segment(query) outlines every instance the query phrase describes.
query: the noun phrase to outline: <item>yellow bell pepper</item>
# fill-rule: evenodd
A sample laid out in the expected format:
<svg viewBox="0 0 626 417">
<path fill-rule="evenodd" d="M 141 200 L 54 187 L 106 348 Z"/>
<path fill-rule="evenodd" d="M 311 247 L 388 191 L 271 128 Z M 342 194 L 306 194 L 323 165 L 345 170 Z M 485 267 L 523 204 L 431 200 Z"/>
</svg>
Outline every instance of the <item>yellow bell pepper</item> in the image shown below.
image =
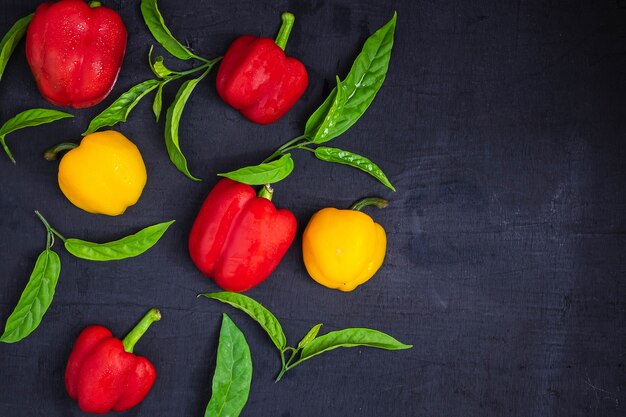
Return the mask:
<svg viewBox="0 0 626 417">
<path fill-rule="evenodd" d="M 387 207 L 387 201 L 379 198 L 368 198 L 355 203 L 349 210 L 341 210 L 334 208 L 325 208 L 314 214 L 304 231 L 303 238 L 303 254 L 305 266 L 310 276 L 319 283 L 329 288 L 338 289 L 342 291 L 351 291 L 371 278 L 382 265 L 386 250 L 386 233 L 382 226 L 374 222 L 370 216 L 359 210 L 368 205 L 375 205 L 380 208 Z"/>
<path fill-rule="evenodd" d="M 127 208 L 137 202 L 146 183 L 147 177 L 145 165 L 141 155 L 137 147 L 121 133 L 110 130 L 90 134 L 84 137 L 79 145 L 61 144 L 47 152 L 46 159 L 53 159 L 54 154 L 73 147 L 60 161 L 58 176 L 58 182 L 62 192 L 74 205 L 90 213 L 114 216 L 124 213 Z"/>
</svg>

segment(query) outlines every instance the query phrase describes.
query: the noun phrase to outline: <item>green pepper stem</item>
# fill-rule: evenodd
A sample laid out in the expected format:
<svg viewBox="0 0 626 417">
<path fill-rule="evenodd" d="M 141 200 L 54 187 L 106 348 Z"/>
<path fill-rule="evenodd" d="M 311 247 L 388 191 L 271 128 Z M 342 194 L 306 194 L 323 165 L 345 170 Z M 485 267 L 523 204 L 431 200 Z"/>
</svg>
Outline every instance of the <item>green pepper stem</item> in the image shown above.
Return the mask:
<svg viewBox="0 0 626 417">
<path fill-rule="evenodd" d="M 129 353 L 133 353 L 134 346 L 144 334 L 153 323 L 161 319 L 161 315 L 159 310 L 153 307 L 126 336 L 123 340 L 124 350 Z"/>
<path fill-rule="evenodd" d="M 281 14 L 281 18 L 282 22 L 281 26 L 274 42 L 284 51 L 292 29 L 295 21 L 295 17 L 292 13 L 286 12 Z"/>
<path fill-rule="evenodd" d="M 257 195 L 258 197 L 267 199 L 267 200 L 271 201 L 273 196 L 273 191 L 274 191 L 270 184 L 265 184 L 259 191 Z"/>
<path fill-rule="evenodd" d="M 94 8 L 99 7 L 101 6 L 101 2 L 99 1 L 92 1 L 88 4 L 90 8 Z"/>
<path fill-rule="evenodd" d="M 44 225 L 46 229 L 49 234 L 53 234 L 60 238 L 63 242 L 64 241 L 66 240 L 64 236 L 63 236 L 51 226 L 48 222 L 39 211 L 35 210 L 35 213 L 42 222 Z"/>
<path fill-rule="evenodd" d="M 55 145 L 51 147 L 44 152 L 44 159 L 48 161 L 53 161 L 58 159 L 58 155 L 62 152 L 68 151 L 73 149 L 79 146 L 79 144 L 72 142 L 64 142 Z"/>
<path fill-rule="evenodd" d="M 384 208 L 388 206 L 388 202 L 386 199 L 375 197 L 367 197 L 354 203 L 350 208 L 352 210 L 361 211 L 364 207 L 373 205 L 379 208 Z"/>
</svg>

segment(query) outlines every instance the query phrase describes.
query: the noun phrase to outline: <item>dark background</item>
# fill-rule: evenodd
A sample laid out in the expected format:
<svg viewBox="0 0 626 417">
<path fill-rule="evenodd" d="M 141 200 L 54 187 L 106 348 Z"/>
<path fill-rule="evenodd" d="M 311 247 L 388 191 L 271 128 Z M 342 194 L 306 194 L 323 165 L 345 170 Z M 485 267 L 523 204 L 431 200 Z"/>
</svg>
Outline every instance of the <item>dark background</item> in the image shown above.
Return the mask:
<svg viewBox="0 0 626 417">
<path fill-rule="evenodd" d="M 227 2 L 162 0 L 159 5 L 172 32 L 199 54 L 210 58 L 221 54 L 236 36 L 247 33 L 274 37 L 282 10 L 292 10 L 298 19 L 286 51 L 304 61 L 311 77 L 308 91 L 287 116 L 269 127 L 251 124 L 217 98 L 213 74 L 197 88 L 183 116 L 180 141 L 193 173 L 205 179 L 200 184 L 189 181 L 170 164 L 163 141 L 163 122 L 155 124 L 149 96 L 138 105 L 127 122 L 116 127 L 138 145 L 146 162 L 149 181 L 139 202 L 120 217 L 95 216 L 73 207 L 56 185 L 57 164 L 43 161 L 40 153 L 55 142 L 78 139 L 90 119 L 130 86 L 151 77 L 146 58 L 152 39 L 141 18 L 138 1 L 104 1 L 121 13 L 130 33 L 123 69 L 111 96 L 95 108 L 70 111 L 76 118 L 13 133 L 7 139 L 18 163 L 16 167 L 0 153 L 0 251 L 3 261 L 0 285 L 0 318 L 3 323 L 14 307 L 45 241 L 45 230 L 32 212 L 37 208 L 64 235 L 99 241 L 113 240 L 159 221 L 178 220 L 155 247 L 136 259 L 98 264 L 73 258 L 57 243 L 63 266 L 54 301 L 38 330 L 20 343 L 0 346 L 0 416 L 77 416 L 82 414 L 63 388 L 64 367 L 76 336 L 87 324 L 100 323 L 122 337 L 151 306 L 160 307 L 163 317 L 137 345 L 136 352 L 153 360 L 160 376 L 146 400 L 126 416 L 201 416 L 209 398 L 221 313 L 227 312 L 248 337 L 255 369 L 250 396 L 242 416 L 626 416 L 626 215 L 626 145 L 626 2 L 527 1 L 317 1 Z M 337 73 L 343 78 L 366 37 L 387 21 L 395 8 L 399 14 L 396 40 L 387 80 L 364 118 L 332 144 L 368 156 L 382 167 L 398 190 L 393 193 L 359 170 L 320 162 L 307 153 L 295 153 L 296 171 L 276 187 L 275 204 L 291 209 L 300 221 L 297 239 L 272 277 L 248 293 L 277 314 L 292 345 L 315 323 L 324 322 L 323 332 L 356 325 L 380 329 L 415 347 L 396 353 L 372 349 L 344 349 L 325 354 L 289 372 L 281 383 L 272 382 L 280 366 L 276 350 L 260 328 L 246 316 L 220 303 L 194 297 L 199 292 L 219 290 L 193 267 L 186 248 L 189 229 L 203 199 L 216 182 L 216 173 L 259 162 L 284 142 L 300 133 L 309 114 L 324 100 Z M 371 281 L 349 294 L 326 289 L 308 278 L 301 259 L 301 233 L 312 213 L 325 206 L 345 207 L 366 194 L 390 198 L 390 208 L 370 212 L 388 231 L 388 250 L 384 265 Z M 0 83 L 0 121 L 31 107 L 52 107 L 39 96 L 20 44 Z M 0 32 L 5 33 L 16 19 L 33 11 L 37 1 L 5 0 L 0 7 Z M 164 103 L 172 101 L 176 88 L 167 88 Z"/>
</svg>

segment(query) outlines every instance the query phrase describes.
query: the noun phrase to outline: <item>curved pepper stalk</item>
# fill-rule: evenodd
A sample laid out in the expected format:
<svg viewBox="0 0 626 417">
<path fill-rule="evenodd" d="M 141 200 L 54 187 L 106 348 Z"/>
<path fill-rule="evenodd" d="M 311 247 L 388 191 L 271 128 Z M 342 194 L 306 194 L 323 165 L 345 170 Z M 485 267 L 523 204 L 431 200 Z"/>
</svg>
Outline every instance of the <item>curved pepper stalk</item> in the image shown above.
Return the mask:
<svg viewBox="0 0 626 417">
<path fill-rule="evenodd" d="M 111 411 L 125 411 L 140 403 L 149 392 L 156 379 L 156 370 L 148 359 L 133 354 L 134 345 L 154 322 L 160 320 L 161 316 L 159 310 L 152 308 L 122 341 L 113 337 L 112 333 L 103 326 L 95 325 L 89 326 L 82 331 L 76 341 L 66 367 L 65 380 L 66 389 L 70 397 L 78 401 L 79 408 L 86 412 L 102 414 Z"/>
</svg>

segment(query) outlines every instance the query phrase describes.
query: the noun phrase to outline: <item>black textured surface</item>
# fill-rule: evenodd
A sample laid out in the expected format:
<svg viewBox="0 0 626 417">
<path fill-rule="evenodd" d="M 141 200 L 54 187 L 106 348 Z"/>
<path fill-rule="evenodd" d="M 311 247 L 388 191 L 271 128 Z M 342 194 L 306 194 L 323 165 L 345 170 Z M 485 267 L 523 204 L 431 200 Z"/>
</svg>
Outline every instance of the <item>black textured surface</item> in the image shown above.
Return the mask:
<svg viewBox="0 0 626 417">
<path fill-rule="evenodd" d="M 201 184 L 189 181 L 170 164 L 163 141 L 163 123 L 155 124 L 147 98 L 132 113 L 127 123 L 115 127 L 137 143 L 147 164 L 149 182 L 138 204 L 117 218 L 90 215 L 72 206 L 56 187 L 56 164 L 41 160 L 41 151 L 51 144 L 78 137 L 92 116 L 132 85 L 151 76 L 145 59 L 152 39 L 141 19 L 138 1 L 104 1 L 120 12 L 129 29 L 129 44 L 121 75 L 111 97 L 95 108 L 72 112 L 77 118 L 14 133 L 7 138 L 17 162 L 16 167 L 0 153 L 0 251 L 3 261 L 0 283 L 0 320 L 4 322 L 16 303 L 45 240 L 44 229 L 32 212 L 38 208 L 61 233 L 103 242 L 165 219 L 178 220 L 158 245 L 141 257 L 120 262 L 94 263 L 73 258 L 57 244 L 63 266 L 55 299 L 40 328 L 20 344 L 0 345 L 0 416 L 82 416 L 63 386 L 64 367 L 75 338 L 84 326 L 98 322 L 122 337 L 150 306 L 158 306 L 164 315 L 135 348 L 153 361 L 160 375 L 148 398 L 127 416 L 202 416 L 209 397 L 221 313 L 226 311 L 245 334 L 251 346 L 254 370 L 251 394 L 242 416 L 306 417 L 311 416 L 621 416 L 626 414 L 626 254 L 626 145 L 626 11 L 623 2 L 519 1 L 312 1 L 225 2 L 161 0 L 160 7 L 171 30 L 198 53 L 208 57 L 219 55 L 239 33 L 274 36 L 282 10 L 294 11 L 297 21 L 287 49 L 309 68 L 310 85 L 302 100 L 279 123 L 264 127 L 249 123 L 217 98 L 213 75 L 196 90 L 184 114 L 180 139 L 193 173 L 205 179 Z M 398 12 L 396 43 L 387 80 L 366 115 L 335 144 L 370 157 L 384 169 L 399 191 L 392 193 L 362 172 L 318 161 L 304 153 L 295 154 L 296 172 L 277 186 L 275 202 L 294 211 L 299 221 L 298 238 L 272 277 L 248 293 L 271 309 L 280 319 L 290 342 L 295 344 L 313 323 L 324 322 L 323 332 L 349 326 L 372 326 L 415 345 L 412 350 L 396 352 L 367 349 L 337 350 L 314 359 L 291 372 L 279 383 L 272 382 L 281 364 L 272 344 L 252 320 L 216 302 L 195 298 L 196 293 L 219 289 L 195 269 L 185 248 L 188 231 L 201 202 L 216 181 L 215 173 L 259 162 L 276 147 L 300 133 L 308 114 L 323 100 L 336 75 L 344 76 L 366 37 L 390 18 L 395 7 Z M 374 279 L 350 294 L 328 290 L 309 279 L 301 263 L 300 232 L 313 212 L 325 206 L 344 207 L 366 194 L 390 197 L 391 207 L 371 214 L 387 229 L 389 245 L 385 263 Z M 31 107 L 51 107 L 39 96 L 25 61 L 22 43 L 9 64 L 0 86 L 0 121 Z M 0 30 L 3 34 L 17 18 L 32 12 L 36 1 L 5 0 L 0 7 Z M 176 91 L 168 87 L 164 98 L 168 104 Z"/>
</svg>

